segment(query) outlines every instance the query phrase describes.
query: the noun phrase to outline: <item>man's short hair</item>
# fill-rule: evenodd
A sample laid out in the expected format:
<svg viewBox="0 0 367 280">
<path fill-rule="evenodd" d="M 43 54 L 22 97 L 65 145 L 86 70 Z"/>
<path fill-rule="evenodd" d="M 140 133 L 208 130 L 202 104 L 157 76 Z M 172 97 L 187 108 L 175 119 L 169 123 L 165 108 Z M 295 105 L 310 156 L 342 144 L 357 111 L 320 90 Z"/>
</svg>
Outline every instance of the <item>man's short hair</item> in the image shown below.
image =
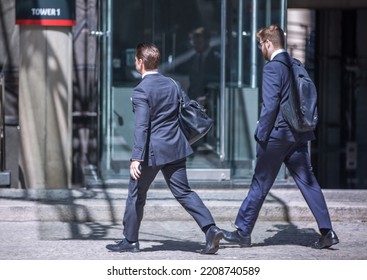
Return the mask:
<svg viewBox="0 0 367 280">
<path fill-rule="evenodd" d="M 144 43 L 140 43 L 137 45 L 135 54 L 138 59 L 142 59 L 146 70 L 148 71 L 151 70 L 158 69 L 160 62 L 160 52 L 156 45 L 152 43 L 148 42 L 142 42 Z"/>
<path fill-rule="evenodd" d="M 269 26 L 261 29 L 257 32 L 257 40 L 259 41 L 263 41 L 268 40 L 272 42 L 274 46 L 280 48 L 284 48 L 285 44 L 285 37 L 284 32 L 281 28 L 281 27 L 276 24 L 273 24 Z"/>
</svg>

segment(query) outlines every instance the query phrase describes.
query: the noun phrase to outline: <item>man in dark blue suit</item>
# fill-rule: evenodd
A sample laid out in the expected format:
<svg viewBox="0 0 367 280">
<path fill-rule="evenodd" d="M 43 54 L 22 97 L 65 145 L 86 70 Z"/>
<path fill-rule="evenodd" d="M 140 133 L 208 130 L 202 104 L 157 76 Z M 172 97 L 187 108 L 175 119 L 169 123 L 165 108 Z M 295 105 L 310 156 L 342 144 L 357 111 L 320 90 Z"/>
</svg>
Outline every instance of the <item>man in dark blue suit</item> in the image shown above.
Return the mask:
<svg viewBox="0 0 367 280">
<path fill-rule="evenodd" d="M 179 127 L 178 120 L 179 96 L 176 85 L 171 79 L 160 74 L 157 69 L 160 61 L 160 53 L 157 47 L 151 43 L 142 43 L 137 46 L 135 60 L 136 69 L 142 76 L 141 82 L 134 88 L 131 99 L 135 116 L 134 143 L 132 153 L 130 169 L 130 179 L 123 222 L 124 229 L 123 233 L 125 237 L 122 241 L 116 244 L 110 244 L 105 247 L 111 251 L 122 252 L 126 251 L 135 252 L 139 251 L 139 229 L 143 216 L 143 212 L 149 187 L 159 171 L 161 171 L 172 193 L 177 200 L 194 219 L 205 234 L 206 240 L 206 245 L 201 254 L 213 254 L 217 252 L 220 240 L 223 236 L 223 232 L 216 226 L 212 215 L 199 197 L 190 187 L 188 183 L 186 168 L 186 157 L 193 153 L 190 145 Z"/>
<path fill-rule="evenodd" d="M 327 248 L 339 242 L 337 235 L 333 231 L 326 203 L 320 187 L 313 173 L 309 155 L 307 142 L 314 139 L 314 132 L 298 133 L 293 131 L 283 118 L 279 105 L 283 103 L 289 98 L 291 77 L 289 68 L 285 65 L 291 65 L 292 58 L 284 49 L 285 36 L 283 31 L 278 25 L 271 25 L 260 30 L 257 34 L 260 49 L 264 57 L 268 62 L 264 67 L 263 72 L 262 95 L 262 106 L 257 128 L 255 132 L 257 161 L 254 174 L 249 191 L 238 212 L 235 224 L 237 230 L 232 232 L 224 231 L 224 240 L 244 246 L 251 246 L 251 234 L 263 203 L 283 163 L 285 164 L 300 190 L 317 222 L 321 236 L 312 246 L 319 249 Z"/>
</svg>

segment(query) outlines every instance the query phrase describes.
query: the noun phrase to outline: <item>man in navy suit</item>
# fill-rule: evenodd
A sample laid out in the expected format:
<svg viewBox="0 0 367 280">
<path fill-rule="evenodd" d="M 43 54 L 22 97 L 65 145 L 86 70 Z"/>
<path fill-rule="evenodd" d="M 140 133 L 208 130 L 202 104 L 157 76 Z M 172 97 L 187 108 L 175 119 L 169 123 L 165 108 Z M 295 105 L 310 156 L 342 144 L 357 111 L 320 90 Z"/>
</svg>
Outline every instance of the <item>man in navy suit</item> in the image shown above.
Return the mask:
<svg viewBox="0 0 367 280">
<path fill-rule="evenodd" d="M 128 194 L 123 221 L 124 228 L 123 233 L 125 237 L 122 241 L 116 244 L 110 244 L 105 247 L 111 251 L 125 252 L 126 251 L 135 252 L 139 251 L 139 229 L 143 216 L 143 212 L 149 187 L 159 171 L 161 171 L 172 193 L 177 200 L 194 219 L 205 234 L 206 240 L 206 245 L 201 254 L 215 254 L 218 250 L 220 240 L 223 236 L 223 232 L 216 226 L 212 215 L 199 197 L 190 187 L 188 183 L 186 168 L 186 157 L 192 153 L 191 146 L 180 129 L 178 122 L 179 94 L 176 86 L 171 79 L 160 74 L 157 69 L 160 61 L 160 53 L 157 47 L 151 43 L 141 43 L 136 48 L 135 63 L 136 69 L 142 76 L 142 80 L 134 89 L 131 97 L 135 118 L 134 141 L 130 169 L 131 178 L 129 183 Z"/>
<path fill-rule="evenodd" d="M 312 246 L 319 249 L 327 248 L 339 242 L 337 235 L 333 231 L 326 203 L 320 187 L 313 173 L 309 155 L 307 142 L 314 139 L 314 132 L 297 133 L 291 129 L 282 116 L 280 105 L 287 100 L 290 93 L 290 85 L 291 79 L 289 67 L 293 58 L 284 49 L 285 36 L 282 29 L 276 25 L 271 25 L 258 31 L 257 36 L 259 43 L 259 48 L 262 52 L 263 56 L 268 62 L 263 68 L 262 100 L 263 102 L 257 128 L 255 132 L 257 161 L 254 174 L 249 191 L 238 212 L 235 222 L 236 230 L 232 232 L 224 231 L 224 240 L 246 247 L 251 245 L 251 234 L 263 203 L 283 163 L 285 164 L 300 190 L 317 222 L 321 236 Z"/>
</svg>

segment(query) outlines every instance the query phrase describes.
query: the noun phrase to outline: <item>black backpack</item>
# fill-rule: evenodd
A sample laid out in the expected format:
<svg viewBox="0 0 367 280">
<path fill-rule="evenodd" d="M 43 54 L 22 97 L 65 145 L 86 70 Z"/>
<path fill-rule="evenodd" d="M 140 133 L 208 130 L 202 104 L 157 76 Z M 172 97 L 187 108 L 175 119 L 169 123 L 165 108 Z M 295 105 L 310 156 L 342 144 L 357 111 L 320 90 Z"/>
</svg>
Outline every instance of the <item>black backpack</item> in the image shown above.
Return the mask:
<svg viewBox="0 0 367 280">
<path fill-rule="evenodd" d="M 291 72 L 291 89 L 288 100 L 281 106 L 281 111 L 285 120 L 295 132 L 306 132 L 315 130 L 318 121 L 317 100 L 317 90 L 307 71 L 299 60 L 292 58 L 291 61 L 292 61 L 291 65 L 288 65 L 282 61 L 274 60 L 272 61 L 277 61 L 287 66 Z"/>
</svg>

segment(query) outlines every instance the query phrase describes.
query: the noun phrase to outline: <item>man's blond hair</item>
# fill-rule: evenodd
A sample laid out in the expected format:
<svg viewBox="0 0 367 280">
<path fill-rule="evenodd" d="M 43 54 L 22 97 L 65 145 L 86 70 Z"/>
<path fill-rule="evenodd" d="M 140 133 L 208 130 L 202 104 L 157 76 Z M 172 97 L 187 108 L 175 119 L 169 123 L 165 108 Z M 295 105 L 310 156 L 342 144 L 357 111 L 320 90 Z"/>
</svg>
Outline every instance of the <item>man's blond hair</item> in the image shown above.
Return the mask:
<svg viewBox="0 0 367 280">
<path fill-rule="evenodd" d="M 257 39 L 259 42 L 268 40 L 277 48 L 284 48 L 285 44 L 285 38 L 284 31 L 278 26 L 279 25 L 273 24 L 269 26 L 261 29 L 257 32 Z"/>
</svg>

